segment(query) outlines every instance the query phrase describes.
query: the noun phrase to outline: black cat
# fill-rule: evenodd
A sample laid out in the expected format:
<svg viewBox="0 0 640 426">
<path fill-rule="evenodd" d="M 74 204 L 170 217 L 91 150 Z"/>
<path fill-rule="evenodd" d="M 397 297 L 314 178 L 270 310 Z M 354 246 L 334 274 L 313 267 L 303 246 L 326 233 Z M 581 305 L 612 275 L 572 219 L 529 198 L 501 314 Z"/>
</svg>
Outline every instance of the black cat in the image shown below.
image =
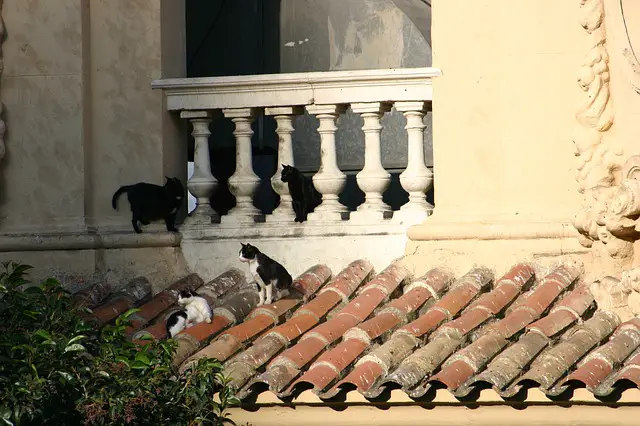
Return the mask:
<svg viewBox="0 0 640 426">
<path fill-rule="evenodd" d="M 292 166 L 282 164 L 283 168 L 281 174 L 281 180 L 287 183 L 292 200 L 293 208 L 296 216 L 295 218 L 295 222 L 306 222 L 309 205 L 309 199 L 304 176 L 299 170 Z"/>
<path fill-rule="evenodd" d="M 292 288 L 292 277 L 282 265 L 262 253 L 255 247 L 249 244 L 245 244 L 241 243 L 241 249 L 239 253 L 239 260 L 249 264 L 250 273 L 260 288 L 260 293 L 259 305 L 270 304 L 280 299 L 289 295 Z"/>
<path fill-rule="evenodd" d="M 146 225 L 155 220 L 164 219 L 168 231 L 173 232 L 178 232 L 175 226 L 176 215 L 182 204 L 185 192 L 184 187 L 178 178 L 171 178 L 165 177 L 166 181 L 164 186 L 146 183 L 145 182 L 120 187 L 114 194 L 112 198 L 112 207 L 117 211 L 117 203 L 119 196 L 126 192 L 131 207 L 133 228 L 137 234 L 142 232 L 138 225 L 138 222 Z"/>
</svg>

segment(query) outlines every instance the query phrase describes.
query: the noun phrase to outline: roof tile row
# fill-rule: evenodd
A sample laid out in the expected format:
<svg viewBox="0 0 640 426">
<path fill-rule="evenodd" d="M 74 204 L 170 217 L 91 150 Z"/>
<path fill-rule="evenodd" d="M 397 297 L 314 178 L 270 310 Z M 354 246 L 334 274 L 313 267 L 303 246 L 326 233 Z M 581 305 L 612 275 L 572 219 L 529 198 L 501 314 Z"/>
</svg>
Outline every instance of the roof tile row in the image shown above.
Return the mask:
<svg viewBox="0 0 640 426">
<path fill-rule="evenodd" d="M 225 361 L 226 372 L 243 399 L 268 389 L 287 401 L 309 388 L 323 399 L 341 399 L 353 388 L 369 398 L 385 398 L 392 389 L 400 388 L 414 399 L 431 399 L 437 389 L 446 388 L 458 398 L 473 399 L 484 389 L 492 388 L 505 399 L 523 399 L 531 387 L 538 387 L 551 398 L 568 398 L 576 387 L 585 387 L 598 397 L 610 397 L 626 388 L 640 386 L 640 318 L 621 323 L 613 312 L 598 311 L 586 283 L 581 282 L 581 266 L 565 261 L 542 277 L 536 275 L 536 269 L 528 263 L 517 264 L 495 282 L 492 270 L 478 266 L 456 280 L 450 271 L 437 267 L 415 280 L 400 263 L 394 262 L 377 276 L 367 260 L 356 260 L 334 277 L 326 266 L 316 265 L 294 280 L 297 296 L 259 307 L 256 286 L 247 283 L 242 273 L 234 269 L 203 285 L 199 277 L 187 277 L 170 288 L 185 285 L 196 286 L 214 308 L 214 321 L 193 326 L 174 337 L 179 346 L 174 363 L 184 369 L 202 356 Z M 96 287 L 76 295 L 76 303 L 90 307 L 103 302 L 92 314 L 104 323 L 133 306 L 141 306 L 134 326 L 137 338 L 145 330 L 161 340 L 164 336 L 164 322 L 176 302 L 164 291 L 149 301 L 149 283 L 140 278 L 107 300 L 108 286 Z"/>
</svg>

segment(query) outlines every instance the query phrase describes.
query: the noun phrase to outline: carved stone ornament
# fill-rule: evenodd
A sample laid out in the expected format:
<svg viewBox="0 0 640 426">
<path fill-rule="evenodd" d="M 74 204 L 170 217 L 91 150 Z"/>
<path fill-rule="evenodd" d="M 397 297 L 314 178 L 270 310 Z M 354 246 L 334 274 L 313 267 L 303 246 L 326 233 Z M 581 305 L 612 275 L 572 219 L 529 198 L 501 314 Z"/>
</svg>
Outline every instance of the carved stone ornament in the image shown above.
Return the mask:
<svg viewBox="0 0 640 426">
<path fill-rule="evenodd" d="M 576 112 L 577 125 L 573 140 L 576 148 L 576 155 L 578 159 L 577 176 L 580 192 L 584 194 L 583 208 L 576 214 L 574 225 L 580 234 L 580 241 L 583 246 L 591 247 L 594 241 L 600 241 L 612 257 L 625 258 L 633 255 L 633 246 L 629 238 L 635 225 L 630 228 L 630 219 L 623 209 L 623 205 L 627 205 L 626 197 L 630 188 L 618 186 L 616 180 L 623 161 L 622 151 L 610 141 L 604 139 L 604 133 L 613 125 L 613 112 L 610 91 L 609 57 L 606 46 L 606 41 L 604 0 L 580 0 L 580 23 L 589 35 L 590 48 L 579 71 L 578 78 L 579 87 L 585 92 L 585 99 Z"/>
<path fill-rule="evenodd" d="M 620 316 L 623 321 L 640 315 L 640 267 L 623 272 L 620 279 L 608 276 L 601 279 L 591 284 L 590 290 L 595 299 L 600 310 L 610 310 L 615 312 Z"/>
</svg>

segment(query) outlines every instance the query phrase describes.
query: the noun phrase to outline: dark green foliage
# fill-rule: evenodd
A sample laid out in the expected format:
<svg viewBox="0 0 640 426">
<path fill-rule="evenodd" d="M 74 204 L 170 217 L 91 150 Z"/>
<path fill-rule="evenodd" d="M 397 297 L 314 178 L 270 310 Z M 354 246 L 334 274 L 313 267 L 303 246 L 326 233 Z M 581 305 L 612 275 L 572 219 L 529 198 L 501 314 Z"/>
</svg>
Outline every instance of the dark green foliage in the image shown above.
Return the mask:
<svg viewBox="0 0 640 426">
<path fill-rule="evenodd" d="M 47 279 L 39 285 L 33 285 L 24 278 L 30 266 L 8 263 L 0 274 L 0 424 L 13 425 L 217 425 L 232 422 L 225 417 L 226 407 L 238 403 L 222 373 L 222 365 L 215 360 L 203 359 L 181 376 L 171 363 L 175 347 L 173 341 L 159 342 L 148 340 L 141 346 L 129 342 L 123 334 L 135 309 L 129 311 L 116 320 L 115 324 L 99 327 L 83 320 L 82 311 L 74 309 L 70 294 L 54 279 Z"/>
</svg>

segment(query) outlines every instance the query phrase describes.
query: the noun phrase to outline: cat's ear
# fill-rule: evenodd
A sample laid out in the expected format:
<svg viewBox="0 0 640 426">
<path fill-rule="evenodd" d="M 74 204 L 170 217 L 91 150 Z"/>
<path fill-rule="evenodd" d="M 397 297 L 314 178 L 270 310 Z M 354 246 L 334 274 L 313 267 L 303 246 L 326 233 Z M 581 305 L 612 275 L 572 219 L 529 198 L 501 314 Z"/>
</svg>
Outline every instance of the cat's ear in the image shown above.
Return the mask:
<svg viewBox="0 0 640 426">
<path fill-rule="evenodd" d="M 166 182 L 167 182 L 171 179 L 165 175 L 164 177 L 165 177 Z"/>
</svg>

